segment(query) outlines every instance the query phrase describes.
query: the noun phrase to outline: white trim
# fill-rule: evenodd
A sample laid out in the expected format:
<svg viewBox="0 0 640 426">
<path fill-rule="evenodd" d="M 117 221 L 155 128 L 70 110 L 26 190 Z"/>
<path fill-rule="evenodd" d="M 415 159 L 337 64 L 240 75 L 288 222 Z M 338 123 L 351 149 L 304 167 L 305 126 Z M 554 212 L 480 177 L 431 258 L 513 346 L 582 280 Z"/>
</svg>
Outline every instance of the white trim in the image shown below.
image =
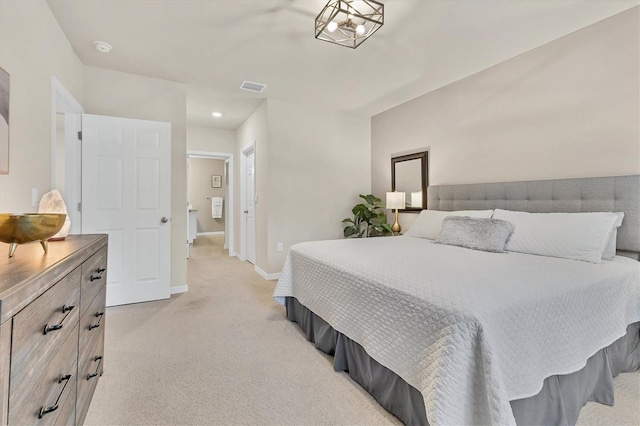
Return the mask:
<svg viewBox="0 0 640 426">
<path fill-rule="evenodd" d="M 277 280 L 281 277 L 281 273 L 268 274 L 260 268 L 258 266 L 254 265 L 254 270 L 266 280 L 270 281 L 273 280 Z"/>
<path fill-rule="evenodd" d="M 171 295 L 184 293 L 188 292 L 188 285 L 184 285 L 180 286 L 174 286 L 170 287 L 170 293 Z"/>
<path fill-rule="evenodd" d="M 234 233 L 234 211 L 235 207 L 234 194 L 234 153 L 208 152 L 204 151 L 186 150 L 187 163 L 190 157 L 197 158 L 201 158 L 216 159 L 228 161 L 228 187 L 229 191 L 228 198 L 226 205 L 228 209 L 225 220 L 228 225 L 229 232 L 225 241 L 225 245 L 228 245 L 230 253 L 234 251 L 234 242 L 235 238 Z M 188 174 L 187 176 L 187 195 L 188 193 Z"/>
<path fill-rule="evenodd" d="M 82 215 L 77 206 L 81 201 L 81 145 L 76 133 L 81 130 L 81 116 L 85 111 L 82 106 L 55 76 L 51 76 L 51 83 L 51 183 L 51 189 L 62 189 L 67 207 L 67 213 L 71 222 L 70 233 L 81 233 Z M 65 135 L 64 139 L 65 153 L 65 188 L 60 188 L 60 183 L 56 180 L 57 172 L 56 168 L 57 158 L 57 113 L 64 113 L 65 123 Z"/>
<path fill-rule="evenodd" d="M 51 187 L 56 188 L 56 113 L 59 112 L 79 114 L 84 114 L 85 110 L 82 106 L 58 79 L 54 75 L 51 78 L 52 85 L 51 110 L 51 148 L 52 159 L 51 182 Z M 60 103 L 61 111 L 58 111 L 58 105 Z"/>
<path fill-rule="evenodd" d="M 230 257 L 233 257 L 240 258 L 240 257 L 239 253 L 233 252 L 230 251 L 229 254 Z"/>
<path fill-rule="evenodd" d="M 187 156 L 190 157 L 197 158 L 212 159 L 212 157 L 218 157 L 213 159 L 225 160 L 230 158 L 234 154 L 228 153 L 214 152 L 187 150 Z"/>
<path fill-rule="evenodd" d="M 196 234 L 197 236 L 210 235 L 223 235 L 226 233 L 223 231 L 215 231 L 211 232 L 199 232 Z"/>
<path fill-rule="evenodd" d="M 256 143 L 253 141 L 241 149 L 240 194 L 240 211 L 243 212 L 247 210 L 246 201 L 247 182 L 246 181 L 246 167 L 247 157 L 250 153 L 254 153 L 254 198 L 257 194 L 256 175 L 256 162 Z M 242 212 L 240 222 L 240 252 L 238 258 L 242 261 L 247 261 L 247 247 L 246 240 L 247 236 L 246 221 L 246 216 Z M 254 202 L 254 230 L 254 237 L 257 241 L 257 230 L 255 213 L 257 212 L 257 203 Z M 254 251 L 257 251 L 256 241 L 254 241 Z M 255 254 L 257 261 L 257 252 Z"/>
</svg>

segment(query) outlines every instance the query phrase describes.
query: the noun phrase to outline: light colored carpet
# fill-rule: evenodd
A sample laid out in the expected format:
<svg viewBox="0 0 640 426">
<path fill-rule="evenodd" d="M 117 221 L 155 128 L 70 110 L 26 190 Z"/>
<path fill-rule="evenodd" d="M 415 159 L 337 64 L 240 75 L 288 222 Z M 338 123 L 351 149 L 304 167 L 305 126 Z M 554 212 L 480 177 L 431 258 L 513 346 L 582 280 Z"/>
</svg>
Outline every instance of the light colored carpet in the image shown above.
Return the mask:
<svg viewBox="0 0 640 426">
<path fill-rule="evenodd" d="M 217 258 L 225 256 L 228 256 L 228 250 L 224 248 L 224 235 L 199 235 L 194 241 L 191 246 L 189 255 L 190 259 L 213 258 Z"/>
<path fill-rule="evenodd" d="M 197 251 L 188 261 L 188 293 L 174 296 L 168 300 L 111 308 L 107 312 L 105 372 L 100 380 L 86 421 L 87 425 L 216 425 L 247 424 L 272 425 L 359 424 L 363 425 L 400 424 L 398 420 L 384 409 L 345 373 L 334 372 L 331 359 L 305 340 L 297 325 L 286 321 L 284 309 L 270 298 L 276 282 L 267 282 L 254 272 L 252 265 L 229 257 L 200 257 Z M 612 408 L 590 402 L 582 411 L 579 424 L 604 425 L 640 424 L 640 373 L 626 373 L 616 378 L 616 406 Z"/>
</svg>

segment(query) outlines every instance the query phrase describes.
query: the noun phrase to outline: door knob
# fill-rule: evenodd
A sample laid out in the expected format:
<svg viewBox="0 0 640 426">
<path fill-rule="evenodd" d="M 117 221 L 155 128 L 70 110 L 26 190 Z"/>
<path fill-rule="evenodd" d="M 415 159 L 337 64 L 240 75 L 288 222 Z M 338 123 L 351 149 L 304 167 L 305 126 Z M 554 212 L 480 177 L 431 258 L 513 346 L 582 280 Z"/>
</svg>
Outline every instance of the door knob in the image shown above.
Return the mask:
<svg viewBox="0 0 640 426">
<path fill-rule="evenodd" d="M 162 223 L 166 223 L 168 222 L 168 218 L 166 217 L 162 217 L 161 220 Z"/>
<path fill-rule="evenodd" d="M 244 213 L 247 214 L 248 214 L 248 210 L 245 210 Z"/>
</svg>

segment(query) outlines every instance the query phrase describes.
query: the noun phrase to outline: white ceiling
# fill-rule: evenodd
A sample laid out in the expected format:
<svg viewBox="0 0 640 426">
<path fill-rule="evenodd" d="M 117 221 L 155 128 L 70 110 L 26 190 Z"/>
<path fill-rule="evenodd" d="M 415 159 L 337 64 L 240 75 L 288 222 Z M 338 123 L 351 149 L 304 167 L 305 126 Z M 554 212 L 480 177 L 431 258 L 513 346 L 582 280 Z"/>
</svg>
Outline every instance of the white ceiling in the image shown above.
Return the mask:
<svg viewBox="0 0 640 426">
<path fill-rule="evenodd" d="M 304 105 L 374 115 L 420 95 L 465 77 L 639 4 L 639 0 L 385 0 L 385 25 L 360 47 L 354 50 L 314 39 L 314 18 L 327 0 L 136 0 L 118 1 L 96 0 L 48 0 L 49 5 L 76 52 L 84 64 L 189 84 L 187 115 L 188 124 L 235 129 L 267 96 Z M 265 83 L 269 86 L 262 94 L 252 94 L 238 89 L 243 80 Z M 98 54 L 91 43 L 96 40 L 106 41 L 114 47 L 110 54 Z M 216 121 L 210 114 L 216 109 L 224 116 Z"/>
</svg>

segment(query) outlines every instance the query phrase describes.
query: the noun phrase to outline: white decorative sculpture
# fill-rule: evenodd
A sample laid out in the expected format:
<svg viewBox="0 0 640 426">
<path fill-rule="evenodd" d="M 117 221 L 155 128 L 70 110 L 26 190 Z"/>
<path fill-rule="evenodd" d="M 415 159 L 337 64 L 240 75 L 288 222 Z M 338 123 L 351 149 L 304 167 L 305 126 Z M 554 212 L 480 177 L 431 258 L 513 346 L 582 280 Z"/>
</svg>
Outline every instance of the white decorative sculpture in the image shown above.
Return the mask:
<svg viewBox="0 0 640 426">
<path fill-rule="evenodd" d="M 44 194 L 39 204 L 39 213 L 54 213 L 67 214 L 64 224 L 58 233 L 51 237 L 50 240 L 64 240 L 69 233 L 70 225 L 70 220 L 67 212 L 67 208 L 61 194 L 56 188 L 45 194 Z"/>
</svg>

